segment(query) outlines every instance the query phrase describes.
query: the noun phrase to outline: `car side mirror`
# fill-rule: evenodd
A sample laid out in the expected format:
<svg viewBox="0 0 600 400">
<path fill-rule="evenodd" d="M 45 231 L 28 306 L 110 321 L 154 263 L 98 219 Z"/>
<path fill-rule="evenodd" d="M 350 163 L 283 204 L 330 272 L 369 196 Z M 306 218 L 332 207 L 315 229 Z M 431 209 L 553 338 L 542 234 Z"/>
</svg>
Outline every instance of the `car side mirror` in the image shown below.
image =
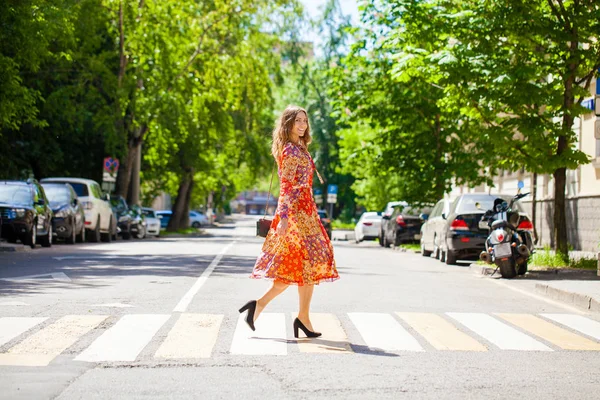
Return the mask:
<svg viewBox="0 0 600 400">
<path fill-rule="evenodd" d="M 441 215 L 444 220 L 448 218 L 447 217 L 446 213 L 442 213 Z"/>
<path fill-rule="evenodd" d="M 419 215 L 419 218 L 424 221 L 428 220 L 429 215 L 427 214 L 422 213 L 422 214 Z"/>
<path fill-rule="evenodd" d="M 103 198 L 103 200 L 110 202 L 110 195 L 108 193 L 104 193 Z"/>
<path fill-rule="evenodd" d="M 73 206 L 77 206 L 78 202 L 79 203 L 78 199 L 73 199 Z"/>
<path fill-rule="evenodd" d="M 381 217 L 383 218 L 381 219 L 386 220 L 390 220 L 390 216 L 389 215 L 385 215 Z"/>
</svg>

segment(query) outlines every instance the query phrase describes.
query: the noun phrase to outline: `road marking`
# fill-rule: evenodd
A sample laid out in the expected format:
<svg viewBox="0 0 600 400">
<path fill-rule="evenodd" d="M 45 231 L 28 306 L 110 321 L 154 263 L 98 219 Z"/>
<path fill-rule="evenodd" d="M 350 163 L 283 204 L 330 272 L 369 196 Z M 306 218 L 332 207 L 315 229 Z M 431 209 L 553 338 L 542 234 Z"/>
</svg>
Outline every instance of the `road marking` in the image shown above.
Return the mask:
<svg viewBox="0 0 600 400">
<path fill-rule="evenodd" d="M 600 344 L 566 330 L 531 314 L 513 314 L 497 313 L 498 316 L 519 327 L 563 349 L 570 350 L 589 350 L 600 351 Z"/>
<path fill-rule="evenodd" d="M 102 307 L 121 308 L 131 308 L 136 306 L 120 303 L 107 303 L 105 304 L 97 304 L 90 306 L 93 307 Z"/>
<path fill-rule="evenodd" d="M 139 354 L 162 326 L 170 317 L 170 315 L 156 314 L 130 314 L 122 317 L 118 322 L 99 337 L 85 350 L 81 354 L 74 359 L 77 361 L 98 362 L 103 361 L 134 361 Z"/>
<path fill-rule="evenodd" d="M 181 314 L 176 323 L 168 334 L 166 338 L 155 354 L 155 358 L 172 359 L 201 358 L 209 358 L 215 345 L 221 324 L 223 319 L 223 315 L 193 314 Z"/>
<path fill-rule="evenodd" d="M 369 348 L 376 350 L 393 351 L 401 350 L 402 351 L 424 351 L 419 342 L 395 320 L 392 315 L 380 313 L 348 313 L 349 317 L 360 333 Z"/>
<path fill-rule="evenodd" d="M 487 351 L 486 347 L 468 335 L 460 331 L 452 324 L 440 316 L 435 314 L 421 313 L 407 313 L 397 312 L 396 314 L 427 340 L 432 346 L 438 350 L 471 351 Z"/>
<path fill-rule="evenodd" d="M 537 351 L 553 351 L 549 347 L 527 335 L 509 326 L 486 314 L 480 313 L 446 313 L 452 318 L 458 321 L 474 332 L 483 337 L 497 346 L 501 349 L 506 350 Z"/>
<path fill-rule="evenodd" d="M 0 303 L 0 306 L 28 306 L 29 304 L 23 302 L 17 301 L 10 301 L 8 302 L 4 302 Z"/>
<path fill-rule="evenodd" d="M 600 322 L 594 321 L 594 320 L 577 315 L 561 314 L 539 314 L 544 317 L 548 318 L 570 328 L 585 334 L 598 340 L 600 340 Z"/>
<path fill-rule="evenodd" d="M 45 321 L 48 318 L 22 317 L 5 317 L 0 319 L 0 346 L 4 345 L 13 339 L 37 325 Z"/>
<path fill-rule="evenodd" d="M 100 324 L 108 316 L 86 315 L 69 315 L 62 318 L 32 335 L 17 345 L 8 350 L 8 352 L 0 355 L 0 365 L 25 366 L 47 366 L 53 359 L 75 343 L 78 339 Z"/>
<path fill-rule="evenodd" d="M 195 283 L 183 297 L 176 306 L 172 312 L 185 312 L 194 297 L 207 280 L 208 278 L 220 261 L 225 253 L 231 248 L 236 241 L 235 240 L 222 249 L 213 260 L 206 270 L 202 273 Z"/>
<path fill-rule="evenodd" d="M 577 314 L 585 314 L 584 312 L 577 308 L 570 306 L 564 304 L 560 302 L 552 300 L 546 297 L 532 293 L 526 290 L 521 289 L 511 286 L 508 284 L 497 279 L 487 279 L 487 281 L 503 286 L 509 289 L 514 291 L 536 299 L 553 305 L 564 309 Z"/>
<path fill-rule="evenodd" d="M 313 327 L 315 330 L 322 333 L 322 337 L 310 339 L 305 337 L 304 334 L 300 329 L 299 334 L 300 339 L 297 339 L 299 350 L 306 353 L 323 353 L 346 354 L 351 353 L 352 350 L 346 334 L 339 320 L 334 314 L 316 313 L 311 313 L 310 316 Z M 296 314 L 292 313 L 292 317 L 295 318 Z"/>
<path fill-rule="evenodd" d="M 286 332 L 285 315 L 281 313 L 261 313 L 255 325 L 256 331 L 252 331 L 245 322 L 245 312 L 239 316 L 230 351 L 232 354 L 251 355 L 287 355 L 287 345 Z"/>
<path fill-rule="evenodd" d="M 19 281 L 28 280 L 41 279 L 46 277 L 50 277 L 54 280 L 65 282 L 69 282 L 73 281 L 63 272 L 59 272 L 57 273 L 52 273 L 33 275 L 23 276 L 8 278 L 0 278 L 0 280 L 9 281 Z"/>
</svg>

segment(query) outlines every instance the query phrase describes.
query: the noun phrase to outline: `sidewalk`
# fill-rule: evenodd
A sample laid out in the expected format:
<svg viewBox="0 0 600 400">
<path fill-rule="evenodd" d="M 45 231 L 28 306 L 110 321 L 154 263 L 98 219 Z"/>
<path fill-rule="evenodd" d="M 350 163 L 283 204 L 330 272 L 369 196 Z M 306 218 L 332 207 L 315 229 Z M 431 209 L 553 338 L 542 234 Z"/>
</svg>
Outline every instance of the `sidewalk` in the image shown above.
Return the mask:
<svg viewBox="0 0 600 400">
<path fill-rule="evenodd" d="M 27 246 L 20 244 L 14 244 L 8 243 L 4 241 L 0 241 L 0 253 L 3 252 L 18 252 L 29 251 L 32 249 L 28 246 Z"/>
<path fill-rule="evenodd" d="M 506 282 L 518 282 L 529 281 L 528 285 L 529 289 L 545 296 L 588 311 L 600 313 L 600 277 L 595 270 L 559 269 L 554 270 L 536 270 L 530 271 L 525 275 Z M 469 268 L 474 272 L 482 275 L 491 276 L 495 269 L 495 267 L 473 263 Z M 500 278 L 498 270 L 494 275 L 495 278 Z"/>
</svg>

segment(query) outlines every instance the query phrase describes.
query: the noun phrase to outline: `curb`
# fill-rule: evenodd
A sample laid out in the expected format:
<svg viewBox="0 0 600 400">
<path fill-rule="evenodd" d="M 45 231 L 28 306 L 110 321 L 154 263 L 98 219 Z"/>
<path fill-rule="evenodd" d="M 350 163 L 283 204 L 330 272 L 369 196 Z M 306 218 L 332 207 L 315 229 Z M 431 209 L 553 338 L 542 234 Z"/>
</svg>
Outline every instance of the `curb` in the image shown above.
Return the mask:
<svg viewBox="0 0 600 400">
<path fill-rule="evenodd" d="M 492 275 L 496 269 L 497 268 L 494 268 L 482 265 L 477 265 L 476 263 L 472 263 L 470 266 L 471 271 L 475 272 L 477 274 L 486 276 L 488 275 Z"/>
<path fill-rule="evenodd" d="M 555 288 L 551 286 L 543 284 L 535 284 L 536 291 L 550 298 L 561 301 L 592 312 L 600 312 L 600 301 L 586 295 L 567 291 Z"/>
<path fill-rule="evenodd" d="M 21 245 L 14 245 L 0 244 L 0 252 L 28 252 L 32 250 L 29 246 Z"/>
</svg>

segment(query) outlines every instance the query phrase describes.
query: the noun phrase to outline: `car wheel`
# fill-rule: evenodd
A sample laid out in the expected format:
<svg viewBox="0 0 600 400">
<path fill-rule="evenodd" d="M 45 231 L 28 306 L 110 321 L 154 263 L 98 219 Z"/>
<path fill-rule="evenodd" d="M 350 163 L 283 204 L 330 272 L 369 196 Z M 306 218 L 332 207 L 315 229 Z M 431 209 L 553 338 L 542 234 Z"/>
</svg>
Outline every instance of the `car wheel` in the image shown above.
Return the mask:
<svg viewBox="0 0 600 400">
<path fill-rule="evenodd" d="M 140 225 L 138 228 L 138 233 L 137 231 L 136 238 L 138 239 L 142 239 L 146 236 L 146 232 L 145 227 Z"/>
<path fill-rule="evenodd" d="M 115 223 L 113 223 L 113 226 L 111 228 L 112 240 L 115 241 L 118 239 L 118 233 L 117 224 Z"/>
<path fill-rule="evenodd" d="M 91 242 L 99 242 L 100 240 L 100 225 L 101 221 L 99 216 L 94 230 L 92 231 L 88 231 L 88 240 Z"/>
<path fill-rule="evenodd" d="M 196 221 L 192 223 L 192 227 L 196 229 L 202 228 L 201 227 L 201 223 L 197 221 Z"/>
<path fill-rule="evenodd" d="M 435 235 L 433 240 L 434 246 L 432 254 L 435 259 L 440 259 L 440 249 L 439 247 L 437 235 Z"/>
<path fill-rule="evenodd" d="M 77 242 L 79 243 L 83 243 L 85 240 L 85 223 L 84 223 L 78 235 L 77 236 Z"/>
<path fill-rule="evenodd" d="M 389 248 L 391 244 L 388 242 L 387 237 L 384 233 L 383 240 L 383 244 L 385 248 Z"/>
<path fill-rule="evenodd" d="M 104 233 L 101 233 L 101 238 L 102 242 L 110 243 L 112 240 L 112 231 L 111 233 L 113 223 L 112 216 L 109 221 L 109 227 L 108 232 Z"/>
<path fill-rule="evenodd" d="M 424 243 L 421 242 L 421 254 L 423 257 L 427 257 L 431 256 L 431 253 L 433 252 L 425 250 Z"/>
<path fill-rule="evenodd" d="M 401 244 L 402 243 L 399 237 L 398 236 L 397 231 L 394 236 L 394 245 L 395 247 L 399 247 Z"/>
<path fill-rule="evenodd" d="M 70 237 L 67 238 L 66 241 L 69 244 L 75 244 L 76 240 L 77 242 L 77 238 L 76 227 L 74 223 L 71 228 L 71 233 Z"/>
<path fill-rule="evenodd" d="M 125 228 L 128 230 L 122 232 L 122 238 L 125 240 L 130 240 L 131 238 L 131 225 L 129 225 Z"/>
<path fill-rule="evenodd" d="M 47 235 L 46 235 L 42 238 L 41 243 L 42 247 L 51 247 L 52 245 L 53 234 L 52 229 L 52 221 L 50 221 L 49 224 L 48 231 Z"/>
<path fill-rule="evenodd" d="M 33 224 L 32 228 L 30 232 L 29 236 L 22 240 L 24 244 L 30 246 L 33 250 L 36 246 L 37 240 L 37 221 L 34 221 Z"/>
<path fill-rule="evenodd" d="M 380 233 L 378 237 L 378 241 L 380 246 L 382 247 L 384 246 L 383 239 L 383 235 L 380 231 Z"/>
<path fill-rule="evenodd" d="M 445 263 L 446 259 L 446 253 L 445 251 L 440 249 L 439 252 L 440 252 L 440 256 L 439 258 L 440 262 Z"/>
<path fill-rule="evenodd" d="M 444 252 L 445 256 L 445 263 L 448 265 L 457 265 L 457 259 L 458 261 L 456 254 L 449 250 L 448 250 Z"/>
</svg>

